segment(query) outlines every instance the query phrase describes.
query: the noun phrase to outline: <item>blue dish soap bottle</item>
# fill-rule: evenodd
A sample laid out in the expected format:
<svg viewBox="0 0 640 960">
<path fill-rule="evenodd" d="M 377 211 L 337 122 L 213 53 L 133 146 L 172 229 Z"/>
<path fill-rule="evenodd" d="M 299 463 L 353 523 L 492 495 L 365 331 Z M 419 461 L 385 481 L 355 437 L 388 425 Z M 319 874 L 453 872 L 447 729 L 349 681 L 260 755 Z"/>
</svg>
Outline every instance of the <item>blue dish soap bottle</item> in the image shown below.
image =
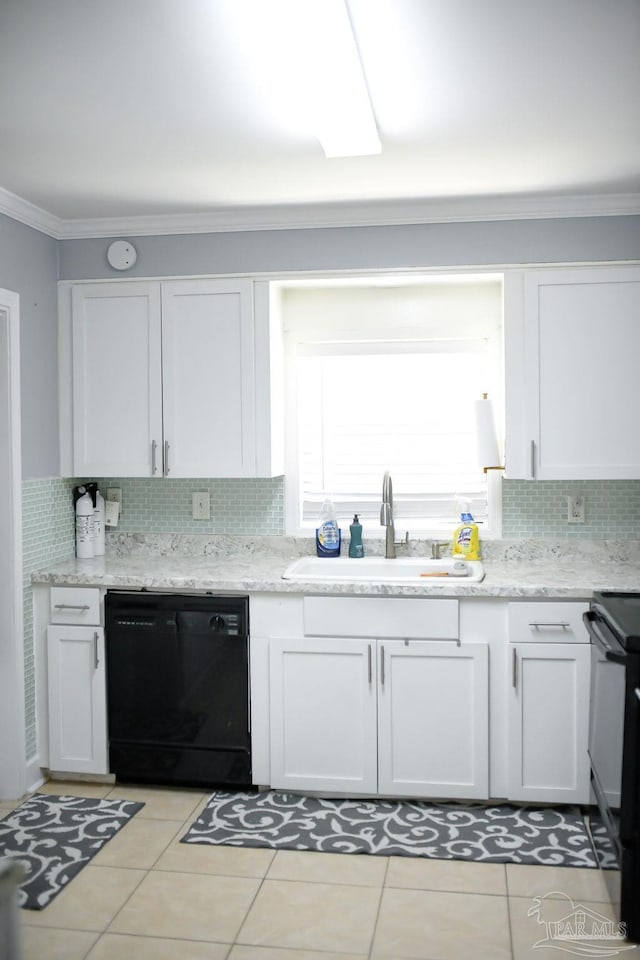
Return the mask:
<svg viewBox="0 0 640 960">
<path fill-rule="evenodd" d="M 350 529 L 349 557 L 354 558 L 360 558 L 364 557 L 364 548 L 362 540 L 362 527 L 357 514 L 355 514 Z"/>
<path fill-rule="evenodd" d="M 341 532 L 339 528 L 334 507 L 328 496 L 323 503 L 321 508 L 319 520 L 319 525 L 316 529 L 316 549 L 318 557 L 337 557 L 340 555 L 341 541 Z"/>
</svg>

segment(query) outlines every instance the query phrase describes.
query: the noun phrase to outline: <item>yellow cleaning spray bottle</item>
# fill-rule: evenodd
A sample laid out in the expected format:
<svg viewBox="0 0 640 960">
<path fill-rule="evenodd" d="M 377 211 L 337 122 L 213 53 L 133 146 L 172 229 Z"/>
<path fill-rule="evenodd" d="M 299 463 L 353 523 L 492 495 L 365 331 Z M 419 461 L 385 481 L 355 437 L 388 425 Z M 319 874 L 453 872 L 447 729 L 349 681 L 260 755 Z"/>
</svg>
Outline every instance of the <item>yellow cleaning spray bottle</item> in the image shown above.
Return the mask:
<svg viewBox="0 0 640 960">
<path fill-rule="evenodd" d="M 478 527 L 471 514 L 469 501 L 460 500 L 461 512 L 460 517 L 461 521 L 454 531 L 452 545 L 452 556 L 470 560 L 480 560 L 480 544 Z"/>
</svg>

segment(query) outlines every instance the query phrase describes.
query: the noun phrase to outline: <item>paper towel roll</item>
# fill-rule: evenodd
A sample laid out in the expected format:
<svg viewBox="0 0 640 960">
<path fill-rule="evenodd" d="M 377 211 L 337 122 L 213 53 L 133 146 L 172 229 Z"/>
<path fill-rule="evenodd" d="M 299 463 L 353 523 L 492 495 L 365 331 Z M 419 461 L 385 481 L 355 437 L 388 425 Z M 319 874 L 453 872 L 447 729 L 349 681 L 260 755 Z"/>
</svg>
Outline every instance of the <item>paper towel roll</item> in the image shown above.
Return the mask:
<svg viewBox="0 0 640 960">
<path fill-rule="evenodd" d="M 492 402 L 486 398 L 475 401 L 476 432 L 478 455 L 478 462 L 481 467 L 500 467 L 500 456 L 498 446 Z"/>
</svg>

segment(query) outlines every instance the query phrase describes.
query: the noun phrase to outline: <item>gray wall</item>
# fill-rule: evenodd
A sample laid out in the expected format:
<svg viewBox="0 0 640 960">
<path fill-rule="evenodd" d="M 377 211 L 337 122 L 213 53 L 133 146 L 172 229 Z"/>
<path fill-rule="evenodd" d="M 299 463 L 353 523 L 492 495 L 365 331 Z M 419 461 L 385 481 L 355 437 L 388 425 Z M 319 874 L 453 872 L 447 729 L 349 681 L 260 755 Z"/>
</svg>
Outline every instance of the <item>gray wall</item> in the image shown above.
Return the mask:
<svg viewBox="0 0 640 960">
<path fill-rule="evenodd" d="M 311 270 L 427 267 L 552 262 L 640 259 L 640 217 L 589 218 L 453 223 L 375 227 L 334 228 L 138 237 L 135 241 L 138 257 L 135 267 L 123 275 L 129 277 L 174 276 L 220 273 L 263 273 Z M 111 239 L 63 240 L 60 245 L 60 279 L 75 280 L 124 276 L 108 265 L 105 254 Z"/>
<path fill-rule="evenodd" d="M 21 357 L 22 471 L 25 479 L 59 475 L 57 345 L 57 302 L 58 242 L 51 238 L 0 213 L 0 286 L 20 294 Z"/>
<path fill-rule="evenodd" d="M 568 262 L 640 259 L 640 216 L 434 224 L 379 227 L 335 228 L 137 237 L 138 261 L 133 270 L 124 275 L 110 268 L 105 258 L 110 239 L 57 241 L 0 213 L 0 285 L 21 294 L 21 344 L 23 471 L 25 479 L 59 475 L 57 376 L 56 279 L 75 280 L 130 276 L 173 276 L 224 273 L 265 273 L 312 270 L 503 265 L 509 263 Z"/>
</svg>

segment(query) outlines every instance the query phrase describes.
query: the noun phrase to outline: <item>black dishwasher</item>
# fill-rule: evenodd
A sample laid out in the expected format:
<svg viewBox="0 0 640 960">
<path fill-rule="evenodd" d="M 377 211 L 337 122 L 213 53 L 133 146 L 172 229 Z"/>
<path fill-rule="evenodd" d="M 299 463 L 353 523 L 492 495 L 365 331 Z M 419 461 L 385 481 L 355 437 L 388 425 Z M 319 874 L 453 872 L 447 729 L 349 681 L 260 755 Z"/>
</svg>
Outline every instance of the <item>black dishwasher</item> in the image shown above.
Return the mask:
<svg viewBox="0 0 640 960">
<path fill-rule="evenodd" d="M 248 627 L 248 597 L 195 596 L 108 591 L 105 602 L 107 690 L 110 771 L 122 782 L 208 786 L 251 784 L 251 760 L 249 718 Z"/>
</svg>

